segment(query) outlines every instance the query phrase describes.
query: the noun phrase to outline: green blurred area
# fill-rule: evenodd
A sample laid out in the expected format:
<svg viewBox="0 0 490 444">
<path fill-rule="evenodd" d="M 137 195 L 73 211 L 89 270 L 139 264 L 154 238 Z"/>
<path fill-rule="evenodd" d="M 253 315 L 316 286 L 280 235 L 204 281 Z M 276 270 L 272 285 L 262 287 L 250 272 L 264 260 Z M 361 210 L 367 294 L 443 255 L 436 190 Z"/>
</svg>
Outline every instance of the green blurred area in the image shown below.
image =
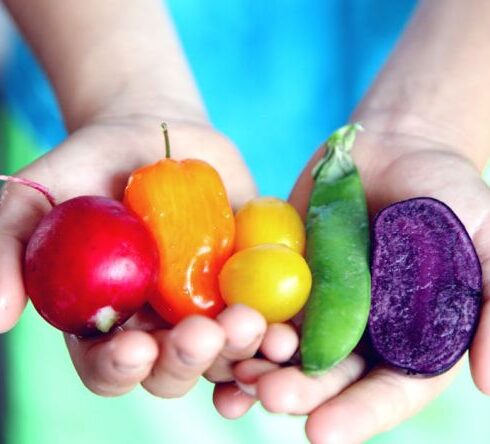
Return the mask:
<svg viewBox="0 0 490 444">
<path fill-rule="evenodd" d="M 226 444 L 307 443 L 304 433 L 304 418 L 269 414 L 257 405 L 242 419 L 235 421 L 225 420 L 216 413 L 212 404 L 212 386 L 202 379 L 187 397 L 175 400 L 162 400 L 153 397 L 140 388 L 121 398 L 103 398 L 92 394 L 81 383 L 72 365 L 61 334 L 44 322 L 30 304 L 17 326 L 7 336 L 9 409 L 7 435 L 9 444 L 136 444 L 173 443 Z M 488 444 L 490 440 L 486 425 L 490 412 L 490 401 L 473 386 L 467 363 L 462 371 L 450 388 L 422 412 L 391 431 L 372 439 L 369 443 L 418 444 Z M 33 160 L 38 154 L 33 138 L 3 112 L 0 116 L 1 152 L 2 172 L 12 173 Z"/>
<path fill-rule="evenodd" d="M 8 115 L 7 110 L 0 110 L 0 163 L 3 173 L 10 174 L 26 165 L 35 159 L 39 154 L 39 150 L 36 149 L 34 139 L 29 137 L 26 132 L 21 130 Z"/>
</svg>

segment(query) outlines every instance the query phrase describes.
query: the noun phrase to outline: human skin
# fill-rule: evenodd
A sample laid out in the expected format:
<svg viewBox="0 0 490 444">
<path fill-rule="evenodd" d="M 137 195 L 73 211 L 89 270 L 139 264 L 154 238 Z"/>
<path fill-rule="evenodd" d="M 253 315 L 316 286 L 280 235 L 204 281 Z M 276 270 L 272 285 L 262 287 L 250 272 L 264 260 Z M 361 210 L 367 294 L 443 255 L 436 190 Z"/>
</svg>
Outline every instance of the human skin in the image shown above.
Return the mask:
<svg viewBox="0 0 490 444">
<path fill-rule="evenodd" d="M 59 203 L 76 195 L 93 194 L 121 199 L 127 178 L 134 169 L 164 157 L 164 143 L 159 124 L 164 121 L 168 124 L 173 158 L 197 158 L 209 161 L 221 174 L 233 205 L 237 207 L 256 194 L 254 183 L 237 149 L 211 126 L 167 14 L 159 0 L 85 0 L 81 2 L 74 0 L 6 0 L 5 4 L 45 68 L 56 92 L 69 134 L 64 142 L 17 174 L 48 186 Z M 165 398 L 183 396 L 204 372 L 213 381 L 232 380 L 231 362 L 254 355 L 266 330 L 265 321 L 259 314 L 243 305 L 226 308 L 215 321 L 198 315 L 190 317 L 173 327 L 166 325 L 149 309 L 142 310 L 112 335 L 94 340 L 81 340 L 73 336 L 65 337 L 74 364 L 84 384 L 95 393 L 107 396 L 121 395 L 140 383 L 152 394 Z M 23 310 L 26 300 L 22 277 L 22 258 L 25 245 L 39 220 L 50 209 L 43 196 L 15 183 L 4 186 L 0 202 L 0 271 L 0 332 L 12 328 Z"/>
<path fill-rule="evenodd" d="M 490 394 L 490 307 L 489 303 L 490 249 L 490 191 L 480 176 L 490 151 L 490 89 L 488 85 L 490 72 L 490 4 L 484 1 L 426 0 L 421 2 L 402 39 L 367 95 L 351 118 L 362 123 L 367 130 L 360 135 L 353 151 L 365 188 L 371 216 L 384 207 L 394 202 L 418 196 L 434 197 L 447 203 L 463 222 L 472 238 L 483 268 L 483 307 L 478 329 L 470 350 L 470 364 L 474 382 L 483 393 Z M 433 378 L 414 378 L 373 361 L 373 354 L 364 346 L 327 374 L 318 378 L 309 378 L 302 374 L 298 367 L 277 365 L 288 362 L 299 340 L 293 328 L 285 325 L 269 329 L 264 344 L 277 343 L 283 351 L 276 356 L 276 362 L 254 359 L 237 364 L 233 373 L 244 389 L 239 396 L 235 385 L 216 387 L 214 397 L 217 408 L 226 417 L 240 417 L 258 399 L 265 408 L 273 412 L 307 415 L 306 434 L 312 443 L 358 443 L 393 427 L 420 410 L 449 385 L 461 366 L 461 362 L 449 372 Z M 289 199 L 304 215 L 312 186 L 311 169 L 323 153 L 319 150 L 298 179 Z"/>
</svg>

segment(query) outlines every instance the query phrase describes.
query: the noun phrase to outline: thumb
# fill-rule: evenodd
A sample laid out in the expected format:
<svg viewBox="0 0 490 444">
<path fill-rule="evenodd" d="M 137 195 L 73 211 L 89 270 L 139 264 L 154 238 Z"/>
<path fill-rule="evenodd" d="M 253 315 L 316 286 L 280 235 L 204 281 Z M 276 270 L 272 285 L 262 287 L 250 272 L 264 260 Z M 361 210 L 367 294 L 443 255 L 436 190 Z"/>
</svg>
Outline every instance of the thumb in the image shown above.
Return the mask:
<svg viewBox="0 0 490 444">
<path fill-rule="evenodd" d="M 22 268 L 24 252 L 27 242 L 42 216 L 48 212 L 50 207 L 47 201 L 40 192 L 31 189 L 22 184 L 8 183 L 3 187 L 0 197 L 0 333 L 9 330 L 15 325 L 23 310 L 27 300 L 24 287 Z"/>
<path fill-rule="evenodd" d="M 289 197 L 289 201 L 296 209 L 304 220 L 306 217 L 310 196 L 314 183 L 311 171 L 321 158 L 324 152 L 324 148 L 319 148 L 309 161 L 297 180 L 293 188 Z"/>
<path fill-rule="evenodd" d="M 487 216 L 480 226 L 480 228 L 473 237 L 473 240 L 482 266 L 483 286 L 483 304 L 477 331 L 470 349 L 470 363 L 473 380 L 479 389 L 485 394 L 490 395 L 490 291 L 490 216 Z"/>
</svg>

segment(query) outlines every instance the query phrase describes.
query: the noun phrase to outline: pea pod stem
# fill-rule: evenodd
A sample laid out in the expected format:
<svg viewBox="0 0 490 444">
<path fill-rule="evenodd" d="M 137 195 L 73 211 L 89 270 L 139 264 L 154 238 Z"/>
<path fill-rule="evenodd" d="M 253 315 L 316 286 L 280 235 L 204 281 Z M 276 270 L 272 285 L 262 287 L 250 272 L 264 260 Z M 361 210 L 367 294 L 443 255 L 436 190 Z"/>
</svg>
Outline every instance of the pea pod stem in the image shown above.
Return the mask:
<svg viewBox="0 0 490 444">
<path fill-rule="evenodd" d="M 312 175 L 315 181 L 319 181 L 327 183 L 335 181 L 345 176 L 354 170 L 355 166 L 350 154 L 350 152 L 354 144 L 357 132 L 364 130 L 360 123 L 353 123 L 344 126 L 333 133 L 325 143 L 325 155 L 315 166 L 312 171 Z"/>
</svg>

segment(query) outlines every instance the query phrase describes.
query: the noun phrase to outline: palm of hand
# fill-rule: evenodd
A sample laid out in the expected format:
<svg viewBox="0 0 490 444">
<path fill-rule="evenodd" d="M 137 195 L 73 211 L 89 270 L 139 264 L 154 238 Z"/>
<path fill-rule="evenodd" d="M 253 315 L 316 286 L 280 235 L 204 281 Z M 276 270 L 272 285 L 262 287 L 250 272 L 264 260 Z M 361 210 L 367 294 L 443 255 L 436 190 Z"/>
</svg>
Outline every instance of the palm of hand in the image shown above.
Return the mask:
<svg viewBox="0 0 490 444">
<path fill-rule="evenodd" d="M 273 412 L 308 415 L 306 430 L 309 439 L 315 443 L 338 442 L 360 442 L 392 427 L 421 409 L 447 387 L 456 374 L 460 365 L 437 377 L 424 379 L 411 377 L 372 361 L 373 355 L 361 345 L 359 350 L 325 375 L 316 379 L 305 377 L 297 367 L 279 367 L 280 361 L 250 360 L 235 366 L 235 375 L 237 380 L 248 385 L 265 408 Z M 361 138 L 354 153 L 365 186 L 370 215 L 392 203 L 415 197 L 428 196 L 438 199 L 449 205 L 462 221 L 473 240 L 482 264 L 484 279 L 484 294 L 486 276 L 490 275 L 489 263 L 490 247 L 486 234 L 489 229 L 490 191 L 481 179 L 478 172 L 470 162 L 456 154 L 449 148 L 427 141 L 400 138 L 378 145 L 368 135 Z M 479 387 L 488 392 L 490 379 L 484 370 L 490 365 L 489 356 L 488 308 L 484 308 L 479 328 L 470 350 L 473 378 Z M 253 402 L 254 397 L 244 395 L 232 397 L 218 388 L 215 396 L 217 408 L 226 416 L 231 416 L 233 412 L 245 412 Z M 312 184 L 309 171 L 322 153 L 317 153 L 297 182 L 290 199 L 304 215 Z M 291 357 L 285 355 L 284 362 Z"/>
</svg>

